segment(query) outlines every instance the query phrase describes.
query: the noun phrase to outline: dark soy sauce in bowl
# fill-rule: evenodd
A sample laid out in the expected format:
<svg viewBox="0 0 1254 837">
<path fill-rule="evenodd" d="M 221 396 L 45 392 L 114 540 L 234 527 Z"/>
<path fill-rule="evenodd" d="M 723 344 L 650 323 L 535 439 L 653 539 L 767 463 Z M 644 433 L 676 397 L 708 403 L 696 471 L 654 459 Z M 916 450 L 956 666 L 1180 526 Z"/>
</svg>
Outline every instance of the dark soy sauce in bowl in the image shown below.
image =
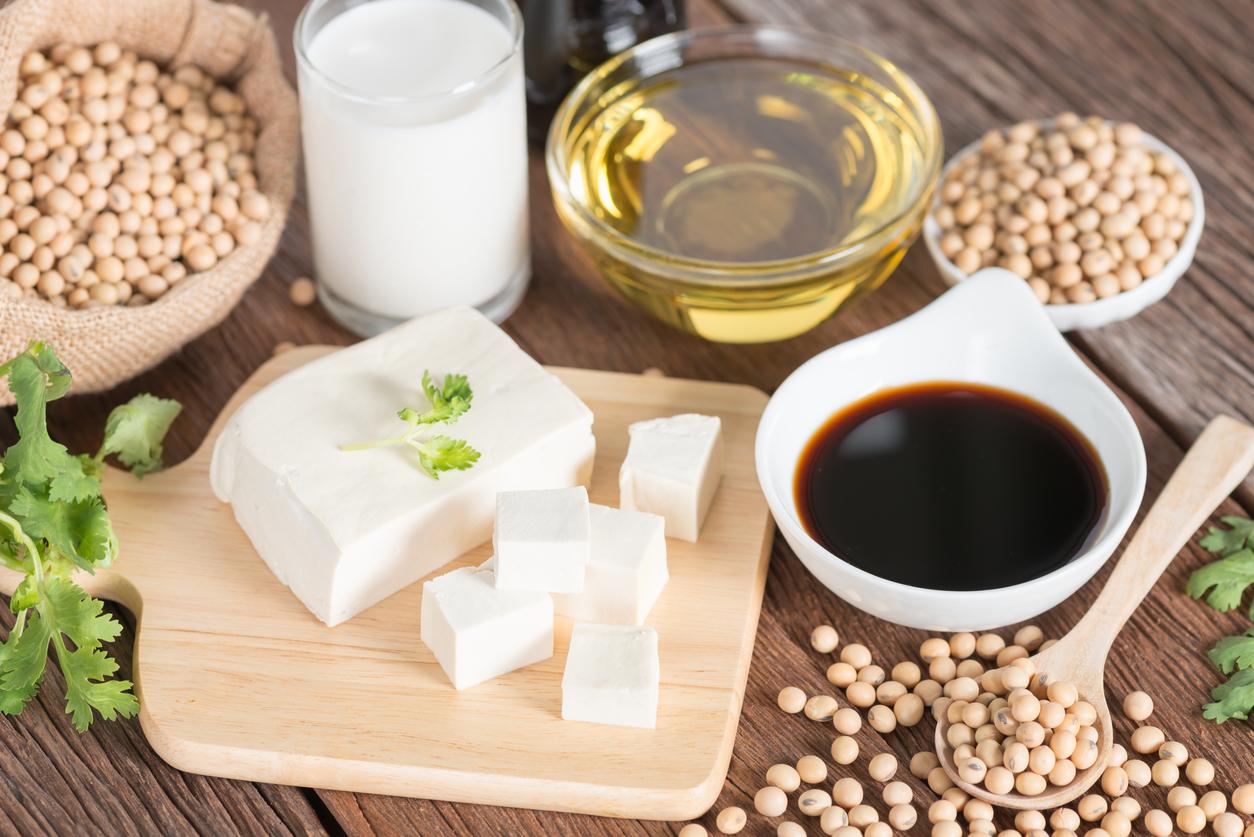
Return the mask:
<svg viewBox="0 0 1254 837">
<path fill-rule="evenodd" d="M 994 387 L 954 382 L 928 382 L 880 391 L 843 409 L 822 425 L 805 446 L 795 474 L 795 494 L 803 525 L 812 537 L 839 558 L 875 576 L 915 587 L 963 591 L 1001 588 L 1033 580 L 1064 566 L 1092 543 L 1109 500 L 1104 468 L 1091 444 L 1061 415 L 1028 397 Z"/>
</svg>

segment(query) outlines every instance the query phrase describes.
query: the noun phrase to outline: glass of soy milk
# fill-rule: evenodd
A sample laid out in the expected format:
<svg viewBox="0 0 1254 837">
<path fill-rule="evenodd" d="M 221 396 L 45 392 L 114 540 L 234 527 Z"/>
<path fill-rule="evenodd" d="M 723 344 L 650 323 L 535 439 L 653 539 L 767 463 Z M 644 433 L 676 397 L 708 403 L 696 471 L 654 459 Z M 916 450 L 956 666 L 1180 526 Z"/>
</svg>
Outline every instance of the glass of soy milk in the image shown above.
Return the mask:
<svg viewBox="0 0 1254 837">
<path fill-rule="evenodd" d="M 521 18 L 512 0 L 311 0 L 297 21 L 294 38 L 298 63 L 304 156 L 315 269 L 321 302 L 337 320 L 360 335 L 372 335 L 410 317 L 457 305 L 472 305 L 499 323 L 519 305 L 530 277 L 527 211 L 527 158 Z"/>
</svg>

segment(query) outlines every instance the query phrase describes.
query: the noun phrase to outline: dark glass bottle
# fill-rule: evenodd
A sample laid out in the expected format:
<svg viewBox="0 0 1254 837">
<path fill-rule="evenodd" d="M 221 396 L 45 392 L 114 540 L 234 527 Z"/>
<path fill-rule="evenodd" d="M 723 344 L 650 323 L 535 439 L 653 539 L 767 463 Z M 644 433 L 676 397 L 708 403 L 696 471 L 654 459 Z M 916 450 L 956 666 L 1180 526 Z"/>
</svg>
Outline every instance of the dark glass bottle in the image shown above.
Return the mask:
<svg viewBox="0 0 1254 837">
<path fill-rule="evenodd" d="M 520 0 L 525 26 L 524 47 L 529 133 L 534 142 L 543 142 L 554 111 L 565 95 L 585 74 L 610 57 L 650 38 L 684 28 L 686 21 L 684 0 Z"/>
</svg>

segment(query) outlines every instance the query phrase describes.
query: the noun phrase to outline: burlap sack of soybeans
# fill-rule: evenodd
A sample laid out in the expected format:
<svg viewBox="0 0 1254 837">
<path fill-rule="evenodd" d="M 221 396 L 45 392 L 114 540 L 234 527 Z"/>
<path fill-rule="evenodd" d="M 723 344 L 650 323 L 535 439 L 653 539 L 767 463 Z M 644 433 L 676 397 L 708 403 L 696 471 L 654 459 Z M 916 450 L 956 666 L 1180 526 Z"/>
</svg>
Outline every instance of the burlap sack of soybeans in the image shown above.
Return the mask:
<svg viewBox="0 0 1254 837">
<path fill-rule="evenodd" d="M 259 189 L 269 197 L 273 209 L 258 242 L 238 248 L 209 271 L 188 276 L 151 304 L 136 307 L 118 306 L 77 310 L 55 307 L 39 298 L 0 299 L 0 363 L 19 352 L 34 338 L 52 344 L 73 375 L 75 393 L 105 390 L 148 369 L 222 320 L 262 271 L 277 246 L 293 193 L 299 132 L 297 97 L 284 78 L 275 39 L 266 19 L 241 8 L 205 0 L 16 0 L 0 9 L 0 112 L 7 116 L 15 98 L 19 65 L 25 53 L 64 42 L 91 45 L 110 39 L 167 69 L 190 63 L 231 84 L 245 100 L 260 129 L 254 155 Z M 0 387 L 0 404 L 13 403 L 8 387 Z"/>
</svg>

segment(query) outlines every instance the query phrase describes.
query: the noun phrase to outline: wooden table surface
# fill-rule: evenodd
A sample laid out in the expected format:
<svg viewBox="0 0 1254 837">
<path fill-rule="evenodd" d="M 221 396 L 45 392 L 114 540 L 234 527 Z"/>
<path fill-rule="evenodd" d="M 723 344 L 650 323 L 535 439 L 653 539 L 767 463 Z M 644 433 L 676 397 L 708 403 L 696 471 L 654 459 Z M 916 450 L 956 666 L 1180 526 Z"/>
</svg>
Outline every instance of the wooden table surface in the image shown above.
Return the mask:
<svg viewBox="0 0 1254 837">
<path fill-rule="evenodd" d="M 1221 412 L 1254 421 L 1254 177 L 1254 58 L 1254 12 L 1248 0 L 1193 4 L 1128 0 L 935 3 L 915 0 L 688 0 L 694 26 L 731 21 L 774 21 L 834 33 L 876 50 L 900 64 L 933 97 L 951 151 L 992 127 L 1068 109 L 1135 121 L 1182 152 L 1202 180 L 1208 222 L 1193 266 L 1167 299 L 1130 321 L 1072 336 L 1073 346 L 1117 388 L 1138 423 L 1148 453 L 1150 500 L 1208 419 Z M 677 826 L 254 784 L 183 774 L 164 764 L 148 746 L 136 722 L 97 722 L 86 736 L 75 733 L 64 714 L 63 681 L 52 666 L 38 698 L 20 717 L 0 719 L 0 830 L 6 833 L 187 833 L 632 834 L 672 833 Z M 921 245 L 915 247 L 883 289 L 837 319 L 789 342 L 745 347 L 711 344 L 656 324 L 626 305 L 598 278 L 555 219 L 540 159 L 533 154 L 531 188 L 535 277 L 528 297 L 505 329 L 544 363 L 626 371 L 657 367 L 670 375 L 748 383 L 771 392 L 797 364 L 824 348 L 885 325 L 920 308 L 942 291 L 943 284 Z M 181 400 L 186 408 L 167 445 L 170 459 L 182 459 L 195 448 L 229 395 L 281 342 L 346 344 L 353 340 L 318 308 L 298 309 L 288 301 L 287 283 L 312 271 L 305 206 L 299 196 L 279 251 L 260 280 L 226 322 L 154 370 L 108 394 L 59 402 L 51 410 L 52 434 L 75 449 L 94 449 L 109 407 L 144 390 Z M 886 663 L 913 658 L 924 633 L 879 622 L 843 604 L 811 578 L 777 538 L 731 772 L 719 805 L 750 805 L 767 766 L 808 753 L 827 754 L 831 727 L 780 714 L 773 699 L 782 685 L 795 684 L 813 693 L 831 691 L 807 638 L 812 625 L 830 621 L 846 640 L 864 642 Z M 1202 655 L 1217 638 L 1248 626 L 1239 615 L 1218 615 L 1180 593 L 1186 575 L 1206 557 L 1190 545 L 1127 626 L 1113 650 L 1107 680 L 1112 697 L 1142 686 L 1157 700 L 1156 720 L 1174 737 L 1215 761 L 1221 786 L 1254 780 L 1254 732 L 1248 722 L 1214 726 L 1201 720 L 1198 708 L 1217 679 Z M 926 745 L 921 727 L 882 737 L 864 727 L 856 776 L 864 776 L 866 753 L 891 750 L 904 759 Z M 1036 620 L 1053 637 L 1065 632 L 1092 600 L 1108 570 L 1067 602 Z M 247 0 L 270 14 L 292 67 L 289 35 L 301 0 Z M 1248 514 L 1254 509 L 1254 484 L 1249 479 L 1222 512 Z M 128 628 L 112 649 L 130 677 L 134 620 L 126 615 Z M 12 424 L 0 421 L 0 444 L 12 441 Z M 761 818 L 744 833 L 768 833 Z M 915 781 L 917 799 L 934 798 Z"/>
</svg>

